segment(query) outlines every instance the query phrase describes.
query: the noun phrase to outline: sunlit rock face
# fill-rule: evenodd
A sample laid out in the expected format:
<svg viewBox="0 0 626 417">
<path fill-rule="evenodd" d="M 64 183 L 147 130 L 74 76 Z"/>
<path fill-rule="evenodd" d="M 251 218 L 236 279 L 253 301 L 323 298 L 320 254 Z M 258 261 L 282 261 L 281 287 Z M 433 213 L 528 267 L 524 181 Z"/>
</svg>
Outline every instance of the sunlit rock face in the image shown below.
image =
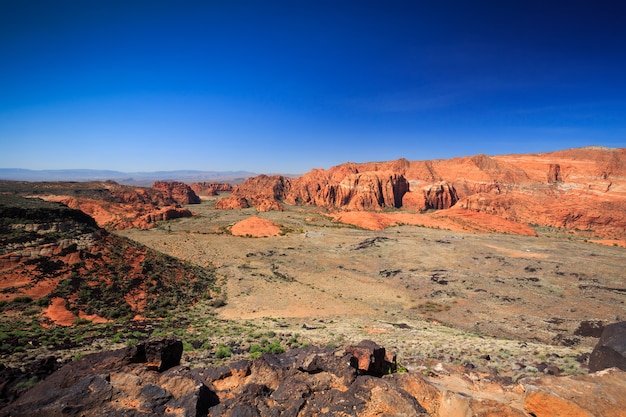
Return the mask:
<svg viewBox="0 0 626 417">
<path fill-rule="evenodd" d="M 417 212 L 436 210 L 462 209 L 486 214 L 517 223 L 593 232 L 596 236 L 612 239 L 626 239 L 626 149 L 590 147 L 541 154 L 492 156 L 480 155 L 443 160 L 421 161 L 396 160 L 387 162 L 347 163 L 327 169 L 315 169 L 297 178 L 264 175 L 250 179 L 234 188 L 232 196 L 219 202 L 217 208 L 242 207 L 244 203 L 262 210 L 282 209 L 282 204 L 297 204 L 352 211 L 378 211 L 383 209 L 396 208 Z"/>
</svg>

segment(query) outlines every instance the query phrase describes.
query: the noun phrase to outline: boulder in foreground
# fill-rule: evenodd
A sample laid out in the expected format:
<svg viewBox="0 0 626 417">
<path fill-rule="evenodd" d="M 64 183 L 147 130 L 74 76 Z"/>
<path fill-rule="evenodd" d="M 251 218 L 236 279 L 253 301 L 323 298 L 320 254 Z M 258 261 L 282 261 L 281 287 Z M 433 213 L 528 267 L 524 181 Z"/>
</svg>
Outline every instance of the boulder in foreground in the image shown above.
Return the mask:
<svg viewBox="0 0 626 417">
<path fill-rule="evenodd" d="M 251 417 L 288 416 L 298 417 L 319 416 L 431 416 L 435 417 L 466 416 L 542 417 L 567 416 L 609 416 L 626 417 L 626 372 L 613 368 L 592 374 L 570 377 L 547 376 L 523 379 L 514 385 L 503 385 L 487 376 L 478 376 L 470 370 L 459 373 L 452 370 L 429 377 L 414 372 L 386 373 L 385 366 L 392 364 L 384 348 L 371 341 L 364 341 L 357 345 L 338 350 L 327 347 L 308 346 L 279 354 L 266 354 L 254 360 L 240 360 L 225 366 L 193 369 L 178 364 L 182 350 L 182 343 L 175 339 L 157 339 L 115 351 L 93 354 L 65 365 L 0 412 L 0 417 L 37 416 L 194 416 Z"/>
<path fill-rule="evenodd" d="M 606 325 L 603 330 L 600 338 L 589 359 L 589 368 L 590 372 L 594 372 L 614 367 L 626 371 L 626 321 Z"/>
</svg>

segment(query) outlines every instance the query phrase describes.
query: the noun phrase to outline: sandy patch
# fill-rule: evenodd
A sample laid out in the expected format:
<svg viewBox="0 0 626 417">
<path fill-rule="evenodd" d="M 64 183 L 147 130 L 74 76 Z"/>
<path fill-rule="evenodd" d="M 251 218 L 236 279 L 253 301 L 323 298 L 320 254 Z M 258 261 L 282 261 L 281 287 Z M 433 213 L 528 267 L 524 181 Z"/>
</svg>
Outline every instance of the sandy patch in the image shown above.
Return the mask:
<svg viewBox="0 0 626 417">
<path fill-rule="evenodd" d="M 279 234 L 281 230 L 277 224 L 269 220 L 260 218 L 256 216 L 252 216 L 233 225 L 231 229 L 231 233 L 236 236 L 248 236 L 261 237 L 274 236 Z"/>
<path fill-rule="evenodd" d="M 496 250 L 510 257 L 519 258 L 524 258 L 545 259 L 549 258 L 549 255 L 530 252 L 529 250 L 525 251 L 518 250 L 500 247 L 486 244 L 485 246 Z"/>
<path fill-rule="evenodd" d="M 90 321 L 94 323 L 106 323 L 111 322 L 114 320 L 110 320 L 100 316 L 96 314 L 88 314 L 82 311 L 79 311 L 79 317 Z"/>
<path fill-rule="evenodd" d="M 56 297 L 51 300 L 51 303 L 44 311 L 45 316 L 52 320 L 55 324 L 63 326 L 69 326 L 73 325 L 75 320 L 77 317 L 71 312 L 67 308 L 66 301 L 60 297 Z"/>
<path fill-rule="evenodd" d="M 333 220 L 340 223 L 349 224 L 369 230 L 382 230 L 394 224 L 394 220 L 388 218 L 385 214 L 363 211 L 356 212 L 343 212 L 335 213 L 330 215 Z"/>
<path fill-rule="evenodd" d="M 363 332 L 364 331 L 369 334 L 386 333 L 390 332 L 390 330 L 388 329 L 369 328 L 368 328 L 363 328 Z"/>
<path fill-rule="evenodd" d="M 480 212 L 455 207 L 447 210 L 441 210 L 433 214 L 434 218 L 447 219 L 461 227 L 463 231 L 474 232 L 501 233 L 506 233 L 518 235 L 535 236 L 538 234 L 530 226 L 504 219 L 501 217 Z"/>
<path fill-rule="evenodd" d="M 590 242 L 607 246 L 617 246 L 626 248 L 626 240 L 613 240 L 607 239 L 601 240 L 597 240 L 593 239 L 595 240 L 589 240 Z"/>
<path fill-rule="evenodd" d="M 330 215 L 335 221 L 360 227 L 369 230 L 382 230 L 388 227 L 402 224 L 455 231 L 498 233 L 507 233 L 519 235 L 535 236 L 536 232 L 529 226 L 503 219 L 497 216 L 463 209 L 439 210 L 432 214 L 425 214 L 401 212 L 397 213 L 386 213 L 359 211 L 355 212 L 339 212 Z"/>
</svg>

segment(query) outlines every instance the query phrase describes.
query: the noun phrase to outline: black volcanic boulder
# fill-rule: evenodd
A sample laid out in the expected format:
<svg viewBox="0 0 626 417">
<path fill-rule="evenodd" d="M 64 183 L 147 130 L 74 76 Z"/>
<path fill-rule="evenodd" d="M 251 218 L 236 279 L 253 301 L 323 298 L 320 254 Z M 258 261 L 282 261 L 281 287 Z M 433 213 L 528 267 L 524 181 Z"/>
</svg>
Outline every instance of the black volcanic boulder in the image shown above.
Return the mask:
<svg viewBox="0 0 626 417">
<path fill-rule="evenodd" d="M 196 415 L 198 408 L 206 413 L 211 403 L 211 394 L 207 388 L 193 378 L 187 369 L 179 366 L 182 350 L 182 341 L 172 338 L 159 338 L 146 341 L 134 346 L 112 351 L 90 354 L 78 360 L 68 363 L 26 392 L 10 405 L 0 411 L 0 417 L 35 416 L 54 416 L 77 415 L 87 416 L 116 415 L 132 415 L 133 411 L 140 415 L 162 415 L 166 408 L 180 408 L 184 406 L 192 410 L 192 415 Z"/>
<path fill-rule="evenodd" d="M 362 375 L 381 376 L 395 371 L 396 364 L 394 355 L 388 355 L 385 348 L 370 340 L 363 340 L 358 345 L 346 347 L 345 354 L 349 357 L 349 362 L 352 367 L 357 369 L 358 373 Z"/>
<path fill-rule="evenodd" d="M 145 358 L 145 362 L 154 367 L 157 371 L 162 372 L 168 369 L 179 365 L 183 350 L 183 345 L 180 340 L 169 338 L 156 338 L 137 345 L 138 353 L 143 354 Z"/>
<path fill-rule="evenodd" d="M 626 321 L 606 325 L 599 340 L 589 359 L 589 368 L 590 372 L 594 372 L 609 368 L 615 367 L 620 369 L 626 371 Z"/>
</svg>

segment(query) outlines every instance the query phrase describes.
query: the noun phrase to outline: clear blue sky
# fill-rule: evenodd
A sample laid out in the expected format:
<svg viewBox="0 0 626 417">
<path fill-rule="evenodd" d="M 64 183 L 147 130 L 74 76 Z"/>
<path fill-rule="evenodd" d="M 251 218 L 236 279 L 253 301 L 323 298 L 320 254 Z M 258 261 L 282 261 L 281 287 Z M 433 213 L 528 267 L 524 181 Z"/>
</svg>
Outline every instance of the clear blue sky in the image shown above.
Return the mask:
<svg viewBox="0 0 626 417">
<path fill-rule="evenodd" d="M 397 159 L 422 160 L 466 155 L 539 152 L 591 145 L 626 147 L 626 1 L 525 0 L 402 1 L 398 0 L 360 1 L 230 1 L 0 0 L 0 167 L 40 169 L 85 168 L 142 171 L 186 169 L 302 173 L 316 167 L 326 168 L 347 161 L 363 162 Z"/>
</svg>

